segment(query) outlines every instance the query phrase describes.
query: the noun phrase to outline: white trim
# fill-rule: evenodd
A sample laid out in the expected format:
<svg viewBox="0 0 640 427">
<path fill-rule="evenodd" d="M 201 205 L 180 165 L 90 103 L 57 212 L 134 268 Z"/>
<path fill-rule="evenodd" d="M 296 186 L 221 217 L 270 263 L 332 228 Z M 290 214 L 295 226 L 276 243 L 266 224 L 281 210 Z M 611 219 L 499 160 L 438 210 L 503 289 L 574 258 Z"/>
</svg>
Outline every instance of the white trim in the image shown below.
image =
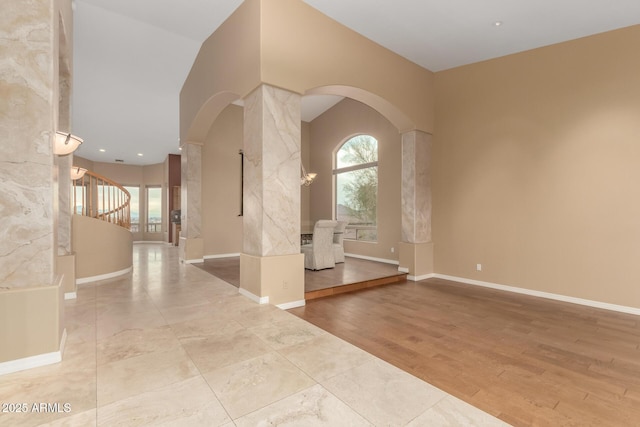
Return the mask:
<svg viewBox="0 0 640 427">
<path fill-rule="evenodd" d="M 241 288 L 239 288 L 239 293 L 255 302 L 259 304 L 268 304 L 269 302 L 269 298 L 268 296 L 264 297 L 257 297 L 259 296 L 253 294 L 245 289 Z"/>
<path fill-rule="evenodd" d="M 277 305 L 275 306 L 283 310 L 286 310 L 299 307 L 305 306 L 306 303 L 304 299 L 302 300 L 294 301 Z"/>
<path fill-rule="evenodd" d="M 187 264 L 202 263 L 204 262 L 204 258 L 199 258 L 201 259 L 196 259 L 182 260 L 183 263 Z"/>
<path fill-rule="evenodd" d="M 64 299 L 67 300 L 77 299 L 77 292 L 73 291 L 75 292 L 68 292 L 64 294 Z"/>
<path fill-rule="evenodd" d="M 373 257 L 349 253 L 345 253 L 345 256 L 361 259 L 373 261 L 390 264 L 399 265 L 399 261 Z"/>
<path fill-rule="evenodd" d="M 240 253 L 231 253 L 229 254 L 222 254 L 210 255 L 206 255 L 202 258 L 207 259 L 215 259 L 222 258 L 239 257 L 240 255 Z"/>
<path fill-rule="evenodd" d="M 92 282 L 97 281 L 113 278 L 129 273 L 133 270 L 132 266 L 128 267 L 128 268 L 118 271 L 110 273 L 94 276 L 84 278 L 80 278 L 76 279 L 76 285 L 84 284 Z"/>
<path fill-rule="evenodd" d="M 63 354 L 67 336 L 66 330 L 64 328 L 60 343 L 60 346 L 58 351 L 32 356 L 0 363 L 0 376 L 29 369 L 48 365 L 58 363 L 62 360 L 62 354 Z"/>
<path fill-rule="evenodd" d="M 154 240 L 150 241 L 134 241 L 131 243 L 136 244 L 161 244 L 168 243 L 163 240 L 159 240 L 155 241 Z"/>
<path fill-rule="evenodd" d="M 428 274 L 418 276 L 408 275 L 407 276 L 407 280 L 413 281 L 417 281 L 424 280 L 436 277 L 436 274 L 432 273 Z"/>
<path fill-rule="evenodd" d="M 398 270 L 399 272 L 404 273 L 409 273 L 409 268 L 405 267 L 400 267 L 399 265 Z"/>
<path fill-rule="evenodd" d="M 433 277 L 479 286 L 505 291 L 565 302 L 566 302 L 613 311 L 636 315 L 640 315 L 640 308 L 624 306 L 579 298 L 557 294 L 521 288 L 481 281 L 477 280 L 458 277 L 439 274 L 434 274 Z"/>
</svg>

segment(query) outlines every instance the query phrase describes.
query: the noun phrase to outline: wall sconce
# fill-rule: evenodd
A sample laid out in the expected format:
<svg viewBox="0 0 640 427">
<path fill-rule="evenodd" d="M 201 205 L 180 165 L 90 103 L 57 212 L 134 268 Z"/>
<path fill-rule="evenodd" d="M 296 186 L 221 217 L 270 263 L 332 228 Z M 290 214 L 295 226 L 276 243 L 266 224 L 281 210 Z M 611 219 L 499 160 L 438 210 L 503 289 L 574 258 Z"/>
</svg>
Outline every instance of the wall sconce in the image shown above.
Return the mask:
<svg viewBox="0 0 640 427">
<path fill-rule="evenodd" d="M 302 162 L 300 163 L 302 172 L 301 181 L 301 185 L 308 186 L 310 186 L 313 181 L 316 177 L 318 173 L 307 173 L 302 163 Z"/>
<path fill-rule="evenodd" d="M 71 180 L 75 180 L 79 179 L 83 177 L 87 171 L 87 169 L 79 167 L 73 166 L 70 170 L 70 176 Z"/>
<path fill-rule="evenodd" d="M 76 150 L 83 142 L 82 139 L 74 135 L 67 133 L 56 131 L 56 134 L 54 140 L 53 150 L 54 154 L 61 156 L 69 154 Z"/>
</svg>

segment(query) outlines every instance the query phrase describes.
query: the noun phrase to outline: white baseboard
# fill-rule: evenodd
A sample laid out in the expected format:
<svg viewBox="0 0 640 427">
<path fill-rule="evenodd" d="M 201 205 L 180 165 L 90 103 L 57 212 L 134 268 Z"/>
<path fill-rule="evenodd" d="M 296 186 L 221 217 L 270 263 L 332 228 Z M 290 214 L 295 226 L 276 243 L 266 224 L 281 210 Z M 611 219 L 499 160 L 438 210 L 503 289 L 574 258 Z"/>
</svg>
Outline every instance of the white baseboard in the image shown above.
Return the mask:
<svg viewBox="0 0 640 427">
<path fill-rule="evenodd" d="M 110 273 L 94 276 L 84 278 L 80 278 L 76 279 L 76 285 L 78 285 L 97 281 L 109 279 L 117 277 L 129 273 L 133 270 L 132 266 L 125 269 L 118 271 Z"/>
<path fill-rule="evenodd" d="M 299 307 L 305 306 L 306 303 L 304 299 L 303 300 L 295 301 L 290 302 L 276 305 L 276 307 L 277 307 L 283 310 L 286 310 Z"/>
<path fill-rule="evenodd" d="M 429 273 L 431 274 L 421 275 L 419 276 L 407 275 L 407 280 L 414 281 L 426 280 L 427 279 L 436 277 L 437 276 L 433 273 Z"/>
<path fill-rule="evenodd" d="M 38 355 L 0 363 L 0 376 L 29 369 L 57 363 L 61 362 L 67 335 L 65 328 L 61 338 L 59 350 L 57 351 Z"/>
<path fill-rule="evenodd" d="M 75 292 L 68 292 L 64 294 L 64 299 L 67 300 L 77 299 L 77 292 L 73 291 Z"/>
<path fill-rule="evenodd" d="M 210 255 L 206 255 L 202 258 L 207 259 L 212 259 L 225 258 L 236 257 L 240 257 L 240 253 L 230 253 L 228 254 L 220 254 Z"/>
<path fill-rule="evenodd" d="M 345 256 L 361 259 L 367 260 L 384 263 L 390 264 L 399 265 L 399 261 L 380 258 L 372 257 L 356 254 L 349 253 L 345 253 Z"/>
<path fill-rule="evenodd" d="M 202 263 L 204 262 L 204 258 L 199 258 L 201 259 L 196 259 L 182 260 L 183 263 L 187 264 Z"/>
<path fill-rule="evenodd" d="M 257 297 L 259 296 L 253 294 L 245 289 L 241 288 L 239 288 L 239 293 L 255 302 L 259 304 L 268 304 L 269 302 L 269 297 Z"/>
<path fill-rule="evenodd" d="M 405 267 L 400 267 L 399 265 L 398 270 L 399 272 L 404 273 L 409 273 L 409 268 Z"/>
<path fill-rule="evenodd" d="M 471 279 L 464 278 L 439 274 L 434 274 L 433 277 L 479 286 L 505 291 L 549 299 L 577 304 L 597 308 L 636 315 L 640 315 L 640 308 L 631 307 L 607 303 L 591 300 L 573 297 L 557 294 L 498 284 Z"/>
</svg>

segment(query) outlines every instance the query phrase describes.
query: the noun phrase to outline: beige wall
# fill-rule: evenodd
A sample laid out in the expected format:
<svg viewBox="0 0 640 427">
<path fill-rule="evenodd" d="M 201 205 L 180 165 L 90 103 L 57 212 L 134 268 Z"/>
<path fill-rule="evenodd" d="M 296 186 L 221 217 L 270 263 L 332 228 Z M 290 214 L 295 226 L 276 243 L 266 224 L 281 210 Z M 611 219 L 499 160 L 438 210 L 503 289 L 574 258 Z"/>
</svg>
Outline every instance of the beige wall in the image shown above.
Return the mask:
<svg viewBox="0 0 640 427">
<path fill-rule="evenodd" d="M 76 279 L 82 279 L 121 272 L 131 268 L 133 260 L 132 236 L 129 231 L 117 225 L 96 219 L 75 214 L 72 218 L 72 249 L 75 253 L 76 269 Z"/>
<path fill-rule="evenodd" d="M 433 165 L 433 232 L 435 248 L 435 269 L 438 273 L 627 306 L 640 307 L 640 79 L 640 26 L 628 28 L 442 72 L 436 74 L 436 118 Z M 476 263 L 482 263 L 482 272 L 476 271 Z"/>
<path fill-rule="evenodd" d="M 334 21 L 300 0 L 267 1 L 263 0 L 246 0 L 203 45 L 181 91 L 180 100 L 180 135 L 182 141 L 203 142 L 214 118 L 232 101 L 246 96 L 260 84 L 264 83 L 304 95 L 313 93 L 338 94 L 361 100 L 381 111 L 402 131 L 417 129 L 429 132 L 433 130 L 433 73 L 388 50 Z"/>
<path fill-rule="evenodd" d="M 217 118 L 210 130 L 202 150 L 202 237 L 204 241 L 204 256 L 231 254 L 236 254 L 242 252 L 242 239 L 243 221 L 240 215 L 241 195 L 241 162 L 239 151 L 243 144 L 243 108 L 231 104 Z"/>
<path fill-rule="evenodd" d="M 366 242 L 345 241 L 345 252 L 397 261 L 398 243 L 401 239 L 401 136 L 393 125 L 376 111 L 361 103 L 347 98 L 311 122 L 310 127 L 310 149 L 311 169 L 319 175 L 310 187 L 311 191 L 310 213 L 313 222 L 322 219 L 330 219 L 334 218 L 333 185 L 333 178 L 332 174 L 334 153 L 347 139 L 358 134 L 369 134 L 375 137 L 379 142 L 378 191 L 378 243 Z"/>
<path fill-rule="evenodd" d="M 243 108 L 231 104 L 217 118 L 210 129 L 202 151 L 202 236 L 204 240 L 204 256 L 211 256 L 241 253 L 242 249 L 243 222 L 240 213 L 241 194 L 240 190 L 241 176 L 239 151 L 243 146 Z M 304 186 L 301 190 L 301 223 L 303 230 L 308 223 L 313 227 L 310 217 L 310 189 Z M 309 156 L 309 124 L 302 122 L 302 156 L 306 165 L 310 165 Z"/>
</svg>

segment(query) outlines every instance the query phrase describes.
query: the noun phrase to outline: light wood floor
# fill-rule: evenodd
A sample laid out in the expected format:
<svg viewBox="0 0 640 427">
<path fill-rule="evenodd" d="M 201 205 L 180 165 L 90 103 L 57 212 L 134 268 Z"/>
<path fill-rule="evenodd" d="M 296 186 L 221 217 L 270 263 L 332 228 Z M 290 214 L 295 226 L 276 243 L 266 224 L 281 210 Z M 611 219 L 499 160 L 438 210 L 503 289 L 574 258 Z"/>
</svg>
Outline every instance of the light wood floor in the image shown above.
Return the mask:
<svg viewBox="0 0 640 427">
<path fill-rule="evenodd" d="M 304 306 L 288 311 L 487 412 L 515 426 L 640 426 L 640 317 L 435 279 L 396 284 L 310 301 Z"/>
</svg>

